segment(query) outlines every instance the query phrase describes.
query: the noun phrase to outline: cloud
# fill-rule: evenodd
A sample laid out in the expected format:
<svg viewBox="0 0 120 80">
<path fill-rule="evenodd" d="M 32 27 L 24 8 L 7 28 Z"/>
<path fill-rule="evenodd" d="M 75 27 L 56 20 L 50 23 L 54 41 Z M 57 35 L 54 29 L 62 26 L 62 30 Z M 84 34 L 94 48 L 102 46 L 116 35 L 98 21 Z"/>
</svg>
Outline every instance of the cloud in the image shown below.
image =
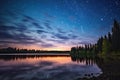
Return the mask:
<svg viewBox="0 0 120 80">
<path fill-rule="evenodd" d="M 27 20 L 30 21 L 36 21 L 36 20 L 29 16 L 24 14 L 21 15 Z"/>
<path fill-rule="evenodd" d="M 24 22 L 28 22 L 33 23 L 31 22 L 37 21 L 35 19 L 27 15 L 23 14 L 21 14 L 22 18 L 22 20 L 20 21 Z"/>
<path fill-rule="evenodd" d="M 78 44 L 91 44 L 91 42 L 87 41 L 80 41 L 82 42 L 78 42 Z"/>
<path fill-rule="evenodd" d="M 56 47 L 52 44 L 48 43 L 44 43 L 44 44 L 39 45 L 46 48 L 51 47 Z"/>
<path fill-rule="evenodd" d="M 73 34 L 68 34 L 68 35 L 71 39 L 75 39 L 79 37 L 78 36 Z"/>
<path fill-rule="evenodd" d="M 43 30 L 36 30 L 38 34 L 45 33 L 49 33 L 47 31 Z"/>
<path fill-rule="evenodd" d="M 29 19 L 24 18 L 20 21 L 25 22 L 29 22 Z"/>
<path fill-rule="evenodd" d="M 58 34 L 54 34 L 54 36 L 60 39 L 66 40 L 71 39 L 67 36 L 65 36 L 62 34 L 56 33 Z"/>
<path fill-rule="evenodd" d="M 1 37 L 0 42 L 1 46 L 2 44 L 6 44 L 10 45 L 13 44 L 17 45 L 22 44 L 30 44 L 30 45 L 32 44 L 37 45 L 41 47 L 48 48 L 57 46 L 55 45 L 56 43 L 60 44 L 64 44 L 69 42 L 69 40 L 77 39 L 78 37 L 77 35 L 73 34 L 69 31 L 65 31 L 64 29 L 55 27 L 52 26 L 52 21 L 48 19 L 48 20 L 43 21 L 42 23 L 38 21 L 39 20 L 33 18 L 29 16 L 24 14 L 19 14 L 19 13 L 14 16 L 18 17 L 19 18 L 15 19 L 17 21 L 13 21 L 14 17 L 12 20 L 11 18 L 11 22 L 8 22 L 4 24 L 4 22 L 5 22 L 7 21 L 2 21 L 0 23 L 0 39 Z M 47 17 L 51 18 L 52 16 L 47 15 Z M 13 15 L 15 14 L 11 13 L 11 17 L 13 17 Z M 53 43 L 48 43 L 48 41 L 52 42 Z M 39 38 L 38 36 L 39 34 Z"/>
<path fill-rule="evenodd" d="M 38 40 L 37 38 L 33 38 L 33 35 L 29 36 L 26 34 L 25 34 L 27 30 L 28 32 L 28 29 L 24 26 L 25 27 L 21 27 L 22 24 L 20 24 L 16 25 L 20 27 L 10 26 L 0 26 L 1 27 L 0 32 L 0 39 L 1 37 L 0 42 L 1 46 L 0 47 L 1 47 L 5 46 L 1 44 L 9 44 L 8 48 L 10 45 L 11 44 L 35 44 L 39 43 L 39 46 L 46 47 L 52 47 L 55 45 L 46 42 L 41 39 Z M 42 30 L 37 30 L 38 33 L 48 33 L 46 31 Z M 10 32 L 11 31 L 14 33 L 16 34 L 11 34 Z M 18 32 L 20 33 L 16 33 L 16 31 Z M 25 28 L 25 32 L 24 30 Z"/>
<path fill-rule="evenodd" d="M 32 22 L 32 24 L 38 28 L 43 29 L 44 29 L 40 24 L 36 22 Z"/>
<path fill-rule="evenodd" d="M 62 30 L 64 29 L 58 28 L 57 27 L 58 33 L 67 33 L 64 31 Z"/>
<path fill-rule="evenodd" d="M 17 27 L 13 26 L 8 26 L 6 25 L 0 26 L 1 30 L 0 28 L 0 36 L 1 40 L 12 40 L 15 41 L 16 39 L 16 41 L 25 43 L 26 41 L 26 43 L 30 41 L 28 40 L 33 40 L 31 36 L 25 35 L 26 31 L 27 30 L 29 29 L 25 28 L 27 27 L 21 24 L 17 24 Z M 9 41 L 7 42 L 10 43 Z M 19 26 L 19 27 L 18 28 L 18 26 Z M 4 42 L 5 41 L 3 41 L 3 42 Z M 13 41 L 13 43 L 14 43 L 14 42 Z"/>
<path fill-rule="evenodd" d="M 31 24 L 37 28 L 40 29 L 44 29 L 43 25 L 42 27 L 39 21 L 27 15 L 23 14 L 22 16 L 23 16 L 22 22 L 27 22 Z"/>
<path fill-rule="evenodd" d="M 49 29 L 53 29 L 52 28 L 50 25 L 50 21 L 48 20 L 47 19 L 44 23 L 45 27 Z"/>
<path fill-rule="evenodd" d="M 17 44 L 32 44 L 36 42 L 32 41 L 28 41 L 24 40 L 25 41 L 17 40 L 11 39 L 13 40 L 9 39 L 7 40 L 0 40 L 0 43 L 12 44 L 10 43 L 14 44 L 12 43 Z"/>
<path fill-rule="evenodd" d="M 11 37 L 9 36 L 9 37 L 4 34 L 6 37 L 2 37 L 0 41 L 0 44 L 3 43 L 1 44 L 5 43 L 12 44 L 10 43 L 15 44 L 33 44 L 42 43 L 46 43 L 41 40 L 38 40 L 34 38 L 33 38 L 30 36 L 28 36 L 24 34 L 11 35 Z M 6 34 L 8 35 L 10 34 Z M 0 37 L 1 37 L 1 36 L 0 35 Z"/>
<path fill-rule="evenodd" d="M 17 29 L 14 27 L 16 26 L 9 26 L 1 24 L 0 27 L 0 31 L 7 31 L 12 29 L 13 30 Z"/>
<path fill-rule="evenodd" d="M 12 45 L 10 44 L 18 45 L 25 44 L 23 45 L 27 44 L 31 45 L 31 44 L 40 46 L 41 47 L 47 48 L 48 47 L 55 47 L 55 45 L 50 43 L 48 43 L 44 41 L 42 40 L 44 40 L 43 37 L 46 38 L 47 38 L 47 35 L 45 34 L 41 34 L 42 33 L 46 33 L 51 35 L 52 34 L 48 31 L 44 30 L 44 28 L 39 21 L 27 15 L 21 13 L 20 15 L 18 12 L 18 14 L 11 12 L 9 12 L 8 15 L 9 16 L 12 17 L 8 20 L 10 20 L 10 22 L 5 20 L 0 20 L 0 47 L 8 47 Z M 45 23 L 43 23 L 47 29 L 51 29 L 53 28 L 49 25 L 51 24 L 49 20 L 46 20 Z M 36 34 L 36 33 L 40 34 L 41 37 L 41 39 L 35 38 L 35 36 L 34 35 L 30 35 L 30 33 Z M 15 17 L 19 17 L 16 19 L 14 20 L 16 21 L 13 21 Z M 6 16 L 4 16 L 4 19 L 5 19 L 8 17 Z M 6 46 L 4 45 L 7 44 Z M 34 30 L 31 30 L 32 29 Z"/>
<path fill-rule="evenodd" d="M 42 26 L 40 21 L 34 18 L 33 18 L 30 16 L 23 14 L 22 13 L 23 20 L 22 18 L 21 22 L 27 22 L 24 24 L 31 24 L 33 28 L 34 27 L 38 29 L 44 29 L 44 27 Z M 48 23 L 46 23 L 46 27 L 51 28 Z"/>
<path fill-rule="evenodd" d="M 25 24 L 19 23 L 13 23 L 13 24 L 9 26 L 5 24 L 6 25 L 2 24 L 0 26 L 0 32 L 11 33 L 19 32 L 20 33 L 28 33 L 29 32 L 29 28 L 28 30 L 27 26 L 23 25 Z M 13 27 L 13 25 L 14 25 L 14 26 Z"/>
<path fill-rule="evenodd" d="M 60 43 L 64 44 L 66 42 L 64 40 L 60 40 L 50 39 L 46 39 L 49 41 Z"/>
<path fill-rule="evenodd" d="M 57 33 L 51 33 L 53 34 L 52 38 L 55 38 L 56 40 L 56 38 L 64 40 L 70 40 L 71 38 L 71 40 L 75 39 L 79 39 L 79 37 L 77 35 L 68 33 L 69 32 L 63 33 L 64 32 L 60 33 L 59 34 L 59 30 Z"/>
<path fill-rule="evenodd" d="M 28 30 L 27 26 L 21 23 L 14 23 L 14 25 L 16 25 L 15 29 L 16 27 L 16 31 L 23 32 L 27 31 Z"/>
<path fill-rule="evenodd" d="M 46 39 L 47 37 L 48 36 L 44 34 L 42 35 L 41 36 L 42 39 Z"/>
<path fill-rule="evenodd" d="M 12 35 L 8 33 L 3 31 L 2 33 L 0 30 L 0 38 L 2 39 L 6 39 L 13 38 L 13 35 Z"/>
<path fill-rule="evenodd" d="M 15 26 L 11 26 L 1 25 L 0 28 L 0 38 L 3 39 L 7 39 L 11 38 L 11 39 L 15 37 L 11 34 L 10 35 L 10 31 L 15 31 L 16 29 L 16 27 Z"/>
</svg>

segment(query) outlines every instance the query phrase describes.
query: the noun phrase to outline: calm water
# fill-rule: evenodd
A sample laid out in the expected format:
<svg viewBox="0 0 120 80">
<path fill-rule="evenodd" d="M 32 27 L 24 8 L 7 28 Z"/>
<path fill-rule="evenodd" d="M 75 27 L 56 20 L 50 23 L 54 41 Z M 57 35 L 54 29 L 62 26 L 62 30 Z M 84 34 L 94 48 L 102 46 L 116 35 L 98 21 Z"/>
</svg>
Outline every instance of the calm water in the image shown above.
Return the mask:
<svg viewBox="0 0 120 80">
<path fill-rule="evenodd" d="M 74 80 L 78 78 L 89 77 L 87 78 L 94 76 L 98 76 L 103 73 L 102 72 L 101 70 L 93 60 L 83 60 L 71 59 L 71 57 L 67 55 L 63 56 L 64 55 L 60 56 L 43 56 L 27 55 L 29 56 L 23 55 L 0 55 L 0 80 Z"/>
</svg>

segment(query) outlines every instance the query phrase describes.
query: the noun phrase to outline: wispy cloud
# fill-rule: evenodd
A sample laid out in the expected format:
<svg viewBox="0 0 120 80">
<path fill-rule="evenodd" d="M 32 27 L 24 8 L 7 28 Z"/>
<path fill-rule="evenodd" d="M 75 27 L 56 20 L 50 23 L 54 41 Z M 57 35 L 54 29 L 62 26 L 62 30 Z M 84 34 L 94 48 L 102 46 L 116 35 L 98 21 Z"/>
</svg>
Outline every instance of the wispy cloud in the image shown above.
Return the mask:
<svg viewBox="0 0 120 80">
<path fill-rule="evenodd" d="M 80 39 L 78 35 L 74 34 L 74 32 L 66 30 L 60 27 L 58 28 L 59 27 L 54 27 L 50 24 L 52 24 L 52 20 L 45 20 L 41 22 L 32 17 L 31 17 L 27 15 L 19 13 L 21 14 L 16 13 L 18 14 L 16 14 L 11 12 L 9 15 L 10 16 L 11 14 L 11 17 L 17 17 L 21 16 L 19 20 L 19 17 L 17 21 L 17 18 L 16 21 L 11 21 L 10 23 L 5 21 L 1 21 L 0 24 L 0 38 L 1 38 L 0 42 L 1 46 L 3 44 L 9 44 L 9 45 L 13 43 L 17 45 L 22 44 L 30 44 L 37 45 L 44 48 L 58 47 L 56 44 L 59 44 L 64 45 L 70 43 L 71 45 L 70 41 L 76 42 L 75 41 L 75 40 L 79 40 Z M 49 18 L 53 18 L 54 17 L 47 14 L 45 16 Z M 82 42 L 79 44 L 85 44 L 88 42 Z"/>
<path fill-rule="evenodd" d="M 47 31 L 43 30 L 36 30 L 38 34 L 45 33 L 49 33 Z"/>
<path fill-rule="evenodd" d="M 51 47 L 55 47 L 55 45 L 48 43 L 43 43 L 45 44 L 41 44 L 41 46 L 46 48 Z"/>
<path fill-rule="evenodd" d="M 52 27 L 50 25 L 50 21 L 48 20 L 47 19 L 44 23 L 45 27 L 48 29 L 52 30 Z"/>
<path fill-rule="evenodd" d="M 33 25 L 40 29 L 44 29 L 44 27 L 42 27 L 39 23 L 35 22 L 32 22 Z"/>
<path fill-rule="evenodd" d="M 58 33 L 66 33 L 66 31 L 62 30 L 64 29 L 58 28 L 57 27 Z"/>
<path fill-rule="evenodd" d="M 69 37 L 62 34 L 56 33 L 58 34 L 54 34 L 55 37 L 61 39 L 65 40 L 69 40 L 70 38 Z"/>
</svg>

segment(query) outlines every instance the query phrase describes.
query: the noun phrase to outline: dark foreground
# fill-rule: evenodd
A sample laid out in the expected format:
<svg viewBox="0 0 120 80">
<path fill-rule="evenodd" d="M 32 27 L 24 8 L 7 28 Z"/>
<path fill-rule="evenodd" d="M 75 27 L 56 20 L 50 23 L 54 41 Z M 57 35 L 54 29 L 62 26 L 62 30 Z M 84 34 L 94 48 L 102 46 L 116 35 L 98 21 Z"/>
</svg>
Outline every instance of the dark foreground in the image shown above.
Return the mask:
<svg viewBox="0 0 120 80">
<path fill-rule="evenodd" d="M 94 58 L 73 58 L 68 55 L 65 54 L 64 56 L 63 54 L 61 55 L 24 55 L 1 55 L 0 58 L 0 80 L 120 80 L 120 62 L 120 57 L 118 54 L 117 56 L 113 55 L 105 56 Z"/>
<path fill-rule="evenodd" d="M 98 66 L 102 69 L 103 73 L 102 75 L 101 73 L 101 75 L 97 77 L 93 77 L 89 79 L 85 78 L 79 79 L 81 78 L 75 80 L 120 80 L 120 56 L 119 55 L 115 56 L 117 55 L 110 55 L 108 56 L 104 57 L 106 56 L 102 57 L 102 60 L 98 62 L 97 61 Z"/>
<path fill-rule="evenodd" d="M 52 55 L 43 55 L 45 56 L 37 55 L 1 55 L 0 58 L 0 80 L 75 80 L 79 78 L 83 78 L 85 77 L 89 78 L 94 76 L 96 77 L 103 73 L 102 72 L 100 68 L 98 66 L 94 60 L 88 59 L 71 59 L 70 55 Z"/>
</svg>

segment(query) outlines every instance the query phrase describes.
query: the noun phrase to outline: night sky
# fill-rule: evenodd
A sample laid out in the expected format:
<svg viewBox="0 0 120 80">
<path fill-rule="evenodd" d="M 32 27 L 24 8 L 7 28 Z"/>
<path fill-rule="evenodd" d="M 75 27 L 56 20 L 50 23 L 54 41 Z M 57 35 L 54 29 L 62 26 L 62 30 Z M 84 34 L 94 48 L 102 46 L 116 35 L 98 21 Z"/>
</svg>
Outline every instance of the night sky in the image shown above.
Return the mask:
<svg viewBox="0 0 120 80">
<path fill-rule="evenodd" d="M 84 44 L 88 44 L 90 43 L 95 44 L 99 37 L 100 37 L 108 33 L 111 29 L 113 24 L 113 20 L 115 19 L 119 21 L 120 21 L 120 0 L 0 0 L 0 48 L 11 47 L 24 48 L 31 49 L 52 50 L 70 50 L 71 47 L 76 46 L 83 46 Z"/>
</svg>

